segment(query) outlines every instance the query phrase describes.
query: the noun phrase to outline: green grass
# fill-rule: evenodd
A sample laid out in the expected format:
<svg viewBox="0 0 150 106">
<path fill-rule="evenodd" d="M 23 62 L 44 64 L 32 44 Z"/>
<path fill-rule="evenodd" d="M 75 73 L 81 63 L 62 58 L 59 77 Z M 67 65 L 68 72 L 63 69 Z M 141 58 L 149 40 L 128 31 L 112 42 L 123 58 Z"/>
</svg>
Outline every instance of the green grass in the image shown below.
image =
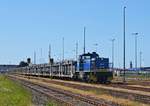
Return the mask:
<svg viewBox="0 0 150 106">
<path fill-rule="evenodd" d="M 58 106 L 57 103 L 56 103 L 53 101 L 49 101 L 46 106 Z"/>
<path fill-rule="evenodd" d="M 30 92 L 26 90 L 20 85 L 6 78 L 8 77 L 0 75 L 0 106 L 31 106 L 32 104 L 32 97 Z"/>
</svg>

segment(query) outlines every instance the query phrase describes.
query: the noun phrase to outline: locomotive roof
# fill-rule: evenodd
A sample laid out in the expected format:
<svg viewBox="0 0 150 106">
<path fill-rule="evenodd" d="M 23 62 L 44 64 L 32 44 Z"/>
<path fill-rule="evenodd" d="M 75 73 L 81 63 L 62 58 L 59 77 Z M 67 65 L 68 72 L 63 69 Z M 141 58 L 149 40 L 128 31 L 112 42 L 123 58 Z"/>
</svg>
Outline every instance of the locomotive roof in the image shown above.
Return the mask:
<svg viewBox="0 0 150 106">
<path fill-rule="evenodd" d="M 79 56 L 86 56 L 95 57 L 99 57 L 99 56 L 96 52 L 88 53 L 90 52 L 86 53 Z"/>
</svg>

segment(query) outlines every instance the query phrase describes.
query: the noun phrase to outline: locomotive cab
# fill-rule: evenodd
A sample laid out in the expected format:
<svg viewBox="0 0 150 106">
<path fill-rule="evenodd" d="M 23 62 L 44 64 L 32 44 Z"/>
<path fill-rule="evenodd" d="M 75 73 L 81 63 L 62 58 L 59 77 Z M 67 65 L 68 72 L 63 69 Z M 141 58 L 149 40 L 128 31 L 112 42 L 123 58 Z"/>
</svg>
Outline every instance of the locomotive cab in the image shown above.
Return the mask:
<svg viewBox="0 0 150 106">
<path fill-rule="evenodd" d="M 91 53 L 88 53 L 80 55 L 79 59 L 77 63 L 77 69 L 76 73 L 79 79 L 90 82 L 97 82 L 104 83 L 109 82 L 112 78 L 113 75 L 112 72 L 108 71 L 109 69 L 109 59 L 107 58 L 98 57 L 100 56 L 95 52 Z"/>
</svg>

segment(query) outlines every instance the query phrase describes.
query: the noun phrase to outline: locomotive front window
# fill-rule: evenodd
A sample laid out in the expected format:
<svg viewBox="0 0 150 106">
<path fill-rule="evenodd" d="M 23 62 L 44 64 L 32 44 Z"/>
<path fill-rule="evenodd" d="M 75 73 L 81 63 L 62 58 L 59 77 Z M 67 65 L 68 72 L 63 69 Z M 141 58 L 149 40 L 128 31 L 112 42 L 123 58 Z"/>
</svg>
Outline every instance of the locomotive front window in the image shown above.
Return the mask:
<svg viewBox="0 0 150 106">
<path fill-rule="evenodd" d="M 85 59 L 90 59 L 90 56 L 84 56 Z"/>
</svg>

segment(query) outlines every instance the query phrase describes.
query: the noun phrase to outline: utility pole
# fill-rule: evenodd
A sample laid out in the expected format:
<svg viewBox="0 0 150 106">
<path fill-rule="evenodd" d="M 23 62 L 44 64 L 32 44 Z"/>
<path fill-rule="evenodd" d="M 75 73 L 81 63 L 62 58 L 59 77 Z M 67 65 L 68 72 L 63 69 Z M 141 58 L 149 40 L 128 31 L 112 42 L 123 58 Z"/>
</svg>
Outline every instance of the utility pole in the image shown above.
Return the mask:
<svg viewBox="0 0 150 106">
<path fill-rule="evenodd" d="M 76 61 L 78 58 L 78 42 L 76 42 Z"/>
<path fill-rule="evenodd" d="M 34 50 L 34 64 L 36 64 L 36 52 Z"/>
<path fill-rule="evenodd" d="M 40 50 L 41 54 L 41 59 L 42 57 L 42 47 Z"/>
<path fill-rule="evenodd" d="M 142 52 L 140 50 L 140 68 L 142 68 Z"/>
<path fill-rule="evenodd" d="M 132 33 L 132 35 L 135 35 L 135 68 L 137 71 L 137 39 L 138 33 Z"/>
<path fill-rule="evenodd" d="M 62 59 L 64 62 L 64 36 L 62 40 L 62 44 L 63 48 L 62 46 L 63 50 L 62 48 L 63 52 L 62 50 L 63 54 L 62 52 L 63 57 L 62 55 Z"/>
<path fill-rule="evenodd" d="M 126 82 L 125 77 L 125 61 L 126 63 L 125 58 L 125 51 L 126 53 L 125 49 L 126 51 L 125 47 L 126 49 L 125 43 L 126 45 L 125 41 L 127 40 L 125 40 L 126 30 L 125 26 L 126 28 L 126 22 L 125 24 L 126 20 L 125 18 L 127 17 L 125 17 L 126 13 L 125 15 L 126 9 L 125 5 L 123 8 L 123 69 L 124 73 L 123 82 Z"/>
<path fill-rule="evenodd" d="M 49 43 L 49 56 L 48 54 L 49 58 L 49 65 L 51 62 L 51 45 Z"/>
<path fill-rule="evenodd" d="M 41 65 L 43 60 L 42 53 L 42 48 L 40 49 L 41 55 L 40 63 Z"/>
<path fill-rule="evenodd" d="M 114 67 L 114 43 L 115 39 L 111 39 L 112 45 L 112 71 Z"/>
<path fill-rule="evenodd" d="M 86 27 L 84 27 L 84 55 L 86 51 L 85 48 L 86 48 L 85 45 L 85 39 Z"/>
<path fill-rule="evenodd" d="M 48 54 L 49 59 L 49 63 L 50 67 L 49 74 L 51 77 L 52 73 L 52 68 L 51 64 L 52 66 L 51 55 L 51 44 L 49 44 L 49 54 L 48 52 L 49 56 Z"/>
</svg>

